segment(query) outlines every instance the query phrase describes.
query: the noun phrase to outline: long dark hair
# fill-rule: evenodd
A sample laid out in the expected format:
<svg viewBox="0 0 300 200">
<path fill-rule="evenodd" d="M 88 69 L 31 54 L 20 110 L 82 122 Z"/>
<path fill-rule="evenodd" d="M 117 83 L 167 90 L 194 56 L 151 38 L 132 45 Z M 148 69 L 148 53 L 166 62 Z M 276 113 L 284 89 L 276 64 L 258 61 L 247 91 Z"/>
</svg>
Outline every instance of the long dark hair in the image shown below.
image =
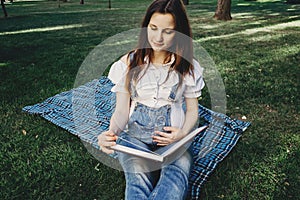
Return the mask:
<svg viewBox="0 0 300 200">
<path fill-rule="evenodd" d="M 173 16 L 175 23 L 175 30 L 176 32 L 173 44 L 169 49 L 169 53 L 174 53 L 175 59 L 170 68 L 178 73 L 180 78 L 180 84 L 181 86 L 183 76 L 190 73 L 193 75 L 193 67 L 192 63 L 193 57 L 193 53 L 192 34 L 188 18 L 186 12 L 185 7 L 181 0 L 154 0 L 147 10 L 141 25 L 142 26 L 137 47 L 137 48 L 128 54 L 130 62 L 127 77 L 127 87 L 132 80 L 137 81 L 139 74 L 145 66 L 145 58 L 151 59 L 153 55 L 153 50 L 150 45 L 148 39 L 147 27 L 153 14 L 157 12 L 163 14 L 170 14 Z"/>
</svg>

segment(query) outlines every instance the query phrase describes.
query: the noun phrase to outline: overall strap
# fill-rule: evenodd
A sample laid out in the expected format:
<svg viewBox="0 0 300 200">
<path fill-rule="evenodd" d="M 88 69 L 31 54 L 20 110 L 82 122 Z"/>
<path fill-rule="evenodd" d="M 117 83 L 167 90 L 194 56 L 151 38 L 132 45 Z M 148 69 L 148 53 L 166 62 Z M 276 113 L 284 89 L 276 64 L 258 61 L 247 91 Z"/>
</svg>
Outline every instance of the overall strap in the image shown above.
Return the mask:
<svg viewBox="0 0 300 200">
<path fill-rule="evenodd" d="M 168 100 L 172 101 L 173 102 L 174 102 L 176 98 L 176 94 L 178 86 L 178 83 L 173 86 L 172 87 L 172 88 L 169 95 Z"/>
</svg>

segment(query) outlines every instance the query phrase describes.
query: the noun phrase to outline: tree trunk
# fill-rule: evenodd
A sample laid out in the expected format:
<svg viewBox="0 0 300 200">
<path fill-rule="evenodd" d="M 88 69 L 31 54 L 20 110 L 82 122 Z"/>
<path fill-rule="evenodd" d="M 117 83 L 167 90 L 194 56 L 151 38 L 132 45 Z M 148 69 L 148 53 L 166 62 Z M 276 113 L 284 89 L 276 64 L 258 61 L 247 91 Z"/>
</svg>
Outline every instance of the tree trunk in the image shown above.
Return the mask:
<svg viewBox="0 0 300 200">
<path fill-rule="evenodd" d="M 183 0 L 184 5 L 189 5 L 189 0 Z"/>
<path fill-rule="evenodd" d="M 108 8 L 111 9 L 111 0 L 109 0 L 108 5 L 109 3 Z"/>
<path fill-rule="evenodd" d="M 287 0 L 286 3 L 291 4 L 300 4 L 300 0 Z"/>
<path fill-rule="evenodd" d="M 7 17 L 8 15 L 5 7 L 4 0 L 1 0 L 1 4 L 3 12 L 4 12 L 4 16 Z"/>
<path fill-rule="evenodd" d="M 80 0 L 80 4 L 84 4 L 84 0 Z"/>
<path fill-rule="evenodd" d="M 231 14 L 231 0 L 218 0 L 216 11 L 214 16 L 213 17 L 218 20 L 230 20 L 232 19 Z"/>
</svg>

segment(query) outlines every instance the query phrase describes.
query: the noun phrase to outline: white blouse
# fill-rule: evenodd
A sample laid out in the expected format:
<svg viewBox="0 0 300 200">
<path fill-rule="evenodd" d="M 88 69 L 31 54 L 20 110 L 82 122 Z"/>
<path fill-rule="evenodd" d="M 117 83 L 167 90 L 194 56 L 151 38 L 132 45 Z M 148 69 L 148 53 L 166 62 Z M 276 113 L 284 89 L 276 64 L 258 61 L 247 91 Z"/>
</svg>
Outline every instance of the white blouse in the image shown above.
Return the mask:
<svg viewBox="0 0 300 200">
<path fill-rule="evenodd" d="M 203 75 L 203 69 L 196 60 L 193 60 L 194 70 L 194 76 L 187 74 L 183 79 L 182 86 L 177 89 L 176 93 L 176 97 L 174 101 L 169 99 L 170 94 L 174 85 L 178 84 L 179 80 L 178 74 L 174 71 L 170 71 L 168 79 L 166 80 L 168 74 L 169 68 L 174 61 L 174 56 L 171 61 L 168 63 L 158 67 L 150 63 L 146 70 L 145 74 L 142 71 L 141 74 L 144 74 L 141 78 L 136 84 L 137 97 L 133 98 L 130 110 L 130 115 L 134 109 L 135 101 L 151 107 L 157 108 L 169 104 L 171 105 L 171 125 L 177 127 L 181 128 L 184 122 L 185 116 L 182 106 L 184 98 L 197 98 L 201 95 L 201 91 L 204 86 Z M 123 92 L 128 93 L 128 91 L 125 87 L 125 83 L 127 71 L 127 65 L 123 61 L 119 60 L 111 66 L 108 77 L 115 85 L 112 89 L 112 92 Z"/>
</svg>

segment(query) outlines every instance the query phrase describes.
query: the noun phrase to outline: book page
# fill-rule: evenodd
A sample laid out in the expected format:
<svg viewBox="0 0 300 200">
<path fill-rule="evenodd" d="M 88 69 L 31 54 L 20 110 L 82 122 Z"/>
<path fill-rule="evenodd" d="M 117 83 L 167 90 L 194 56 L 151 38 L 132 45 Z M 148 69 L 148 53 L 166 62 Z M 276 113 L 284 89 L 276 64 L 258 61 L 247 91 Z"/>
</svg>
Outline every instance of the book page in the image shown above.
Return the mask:
<svg viewBox="0 0 300 200">
<path fill-rule="evenodd" d="M 145 149 L 145 151 L 141 150 L 138 150 L 141 148 L 141 147 L 128 141 L 126 141 L 137 147 L 139 149 L 136 149 L 122 145 L 118 144 L 114 146 L 110 147 L 114 150 L 140 157 L 149 159 L 154 160 L 159 162 L 163 162 L 166 158 L 167 157 L 174 153 L 184 152 L 188 147 L 190 145 L 186 145 L 190 142 L 191 143 L 194 137 L 199 133 L 204 130 L 208 126 L 203 126 L 194 130 L 183 138 L 177 142 L 171 144 L 164 147 L 160 147 L 158 150 L 154 151 L 155 152 Z"/>
<path fill-rule="evenodd" d="M 171 154 L 181 147 L 188 143 L 192 141 L 195 136 L 202 131 L 207 128 L 207 126 L 203 126 L 201 127 L 200 127 L 196 129 L 177 142 L 174 143 L 170 145 L 166 146 L 167 147 L 168 147 L 164 152 L 160 154 L 165 157 Z M 169 148 L 168 146 L 170 146 Z"/>
<path fill-rule="evenodd" d="M 136 156 L 149 159 L 156 161 L 163 162 L 164 157 L 160 155 L 155 153 L 156 152 L 148 152 L 140 150 L 135 149 L 133 148 L 118 144 L 115 144 L 117 145 L 111 147 L 111 149 L 125 153 L 127 153 Z"/>
</svg>

